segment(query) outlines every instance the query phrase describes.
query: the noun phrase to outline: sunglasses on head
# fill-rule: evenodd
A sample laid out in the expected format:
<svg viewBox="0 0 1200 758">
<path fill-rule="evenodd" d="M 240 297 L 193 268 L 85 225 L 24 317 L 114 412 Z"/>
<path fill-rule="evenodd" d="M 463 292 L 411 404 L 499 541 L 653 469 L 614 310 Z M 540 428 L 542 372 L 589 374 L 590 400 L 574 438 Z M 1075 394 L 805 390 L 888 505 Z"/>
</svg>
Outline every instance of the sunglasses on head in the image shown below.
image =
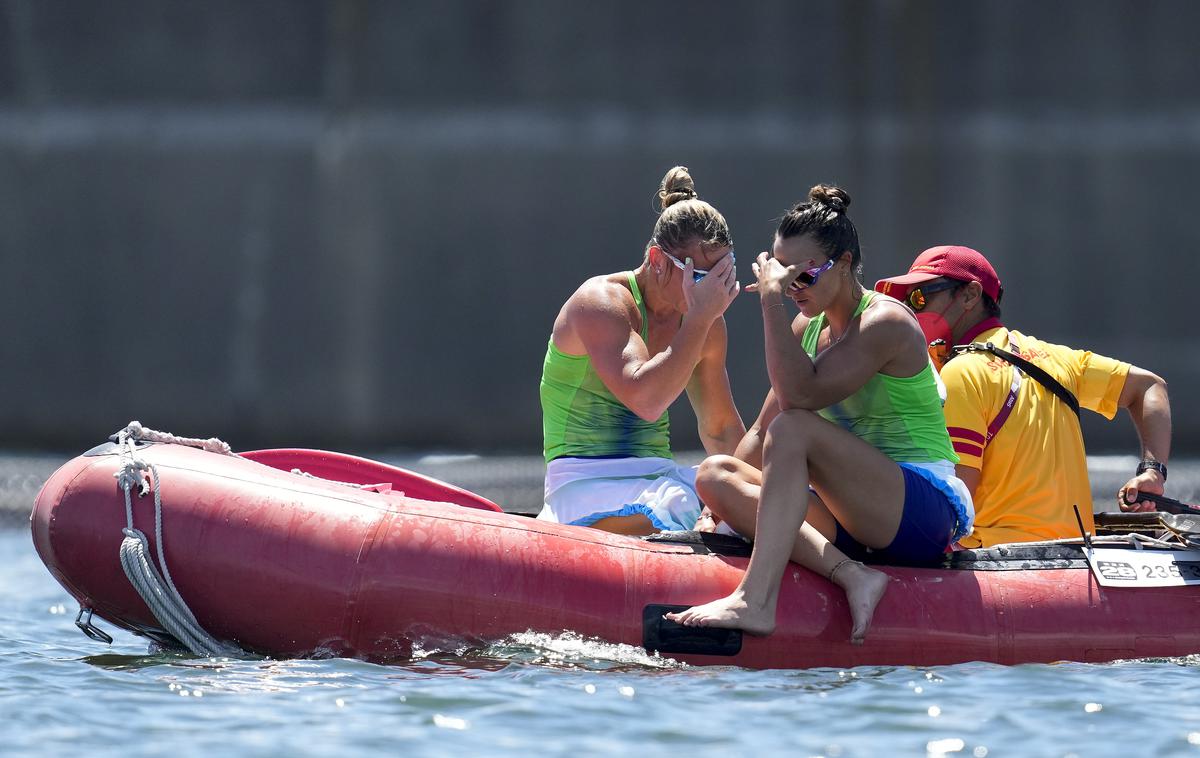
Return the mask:
<svg viewBox="0 0 1200 758">
<path fill-rule="evenodd" d="M 659 244 L 660 251 L 678 268 L 682 271 L 686 271 L 686 264 L 682 261 L 668 252 Z M 710 273 L 711 270 L 704 270 L 693 268 L 693 280 L 697 283 Z M 729 252 L 731 259 L 731 263 L 736 263 L 736 258 L 732 247 Z"/>
<path fill-rule="evenodd" d="M 790 288 L 810 287 L 816 284 L 822 274 L 832 268 L 836 263 L 838 259 L 834 258 L 829 260 L 824 264 L 801 271 L 792 282 Z"/>
<path fill-rule="evenodd" d="M 951 280 L 941 280 L 919 286 L 909 291 L 905 301 L 914 312 L 920 312 L 927 307 L 930 296 L 938 292 L 957 288 L 964 283 Z"/>
</svg>

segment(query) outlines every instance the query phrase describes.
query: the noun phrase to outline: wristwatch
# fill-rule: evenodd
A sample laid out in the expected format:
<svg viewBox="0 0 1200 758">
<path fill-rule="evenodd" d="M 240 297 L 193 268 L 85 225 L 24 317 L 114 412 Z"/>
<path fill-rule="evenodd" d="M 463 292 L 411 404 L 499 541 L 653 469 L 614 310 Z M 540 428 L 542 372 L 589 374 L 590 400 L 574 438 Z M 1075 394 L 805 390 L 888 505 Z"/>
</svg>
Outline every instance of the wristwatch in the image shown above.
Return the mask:
<svg viewBox="0 0 1200 758">
<path fill-rule="evenodd" d="M 1152 459 L 1144 459 L 1137 466 L 1135 475 L 1139 475 L 1150 469 L 1158 471 L 1164 481 L 1167 479 L 1167 466 L 1159 461 Z"/>
</svg>

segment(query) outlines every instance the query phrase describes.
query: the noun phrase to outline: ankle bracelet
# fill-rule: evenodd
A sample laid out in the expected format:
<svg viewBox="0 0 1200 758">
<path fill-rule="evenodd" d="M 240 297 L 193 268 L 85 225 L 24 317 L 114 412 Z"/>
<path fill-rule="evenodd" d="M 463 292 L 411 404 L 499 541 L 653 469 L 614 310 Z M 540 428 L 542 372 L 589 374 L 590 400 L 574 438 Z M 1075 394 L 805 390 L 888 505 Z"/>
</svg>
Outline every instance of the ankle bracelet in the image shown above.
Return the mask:
<svg viewBox="0 0 1200 758">
<path fill-rule="evenodd" d="M 850 558 L 844 558 L 836 564 L 829 572 L 827 576 L 828 580 L 832 582 L 835 574 L 842 566 L 848 563 L 860 563 Z"/>
</svg>

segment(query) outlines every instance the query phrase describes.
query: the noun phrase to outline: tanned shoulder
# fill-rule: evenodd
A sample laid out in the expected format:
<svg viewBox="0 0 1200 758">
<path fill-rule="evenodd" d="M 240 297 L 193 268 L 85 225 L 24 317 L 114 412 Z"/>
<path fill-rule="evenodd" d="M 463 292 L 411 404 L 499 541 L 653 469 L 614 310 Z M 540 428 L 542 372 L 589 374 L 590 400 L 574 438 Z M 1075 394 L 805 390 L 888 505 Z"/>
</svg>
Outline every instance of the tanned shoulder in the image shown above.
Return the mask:
<svg viewBox="0 0 1200 758">
<path fill-rule="evenodd" d="M 587 352 L 587 345 L 599 339 L 603 342 L 621 339 L 631 330 L 636 331 L 640 326 L 640 315 L 631 292 L 615 275 L 593 277 L 585 281 L 567 301 L 562 310 L 562 324 L 556 324 L 556 338 L 560 343 L 560 349 L 565 348 L 574 353 Z"/>
</svg>

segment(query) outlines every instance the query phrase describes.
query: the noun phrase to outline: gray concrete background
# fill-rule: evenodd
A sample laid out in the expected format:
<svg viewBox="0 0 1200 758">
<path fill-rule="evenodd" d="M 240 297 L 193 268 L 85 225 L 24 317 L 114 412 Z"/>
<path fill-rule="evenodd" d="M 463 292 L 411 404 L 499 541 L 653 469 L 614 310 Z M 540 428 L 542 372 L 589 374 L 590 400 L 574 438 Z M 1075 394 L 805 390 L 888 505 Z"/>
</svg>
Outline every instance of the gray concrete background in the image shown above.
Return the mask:
<svg viewBox="0 0 1200 758">
<path fill-rule="evenodd" d="M 243 449 L 259 445 L 535 451 L 541 448 L 537 384 L 550 323 L 562 302 L 587 275 L 636 266 L 653 223 L 651 194 L 671 164 L 691 166 L 700 192 L 729 218 L 748 282 L 748 262 L 769 242 L 774 218 L 818 181 L 839 182 L 851 192 L 869 280 L 903 271 L 921 248 L 946 241 L 973 245 L 990 255 L 1006 285 L 1006 320 L 1045 339 L 1091 348 L 1154 369 L 1171 381 L 1178 453 L 1196 449 L 1199 367 L 1192 300 L 1200 237 L 1191 215 L 1200 163 L 1200 61 L 1194 48 L 1200 3 L 1024 0 L 693 3 L 435 2 L 175 0 L 0 0 L 0 446 L 88 447 L 132 418 L 175 433 L 221 436 Z M 758 310 L 744 295 L 729 312 L 731 377 L 743 416 L 755 414 L 766 384 Z M 1135 444 L 1129 423 L 1087 422 L 1091 450 L 1126 451 Z M 694 422 L 684 401 L 673 408 L 676 445 L 695 448 Z"/>
</svg>

